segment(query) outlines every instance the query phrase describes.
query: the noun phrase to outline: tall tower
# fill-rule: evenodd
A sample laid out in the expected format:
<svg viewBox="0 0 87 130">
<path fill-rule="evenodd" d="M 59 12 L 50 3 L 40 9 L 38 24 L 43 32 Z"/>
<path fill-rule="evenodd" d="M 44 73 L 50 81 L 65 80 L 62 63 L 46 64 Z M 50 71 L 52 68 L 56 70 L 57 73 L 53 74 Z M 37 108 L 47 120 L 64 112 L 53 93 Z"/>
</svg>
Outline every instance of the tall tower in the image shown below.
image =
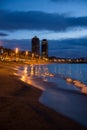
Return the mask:
<svg viewBox="0 0 87 130">
<path fill-rule="evenodd" d="M 45 38 L 44 40 L 43 38 L 42 43 L 41 49 L 42 57 L 46 57 L 44 58 L 48 57 L 48 42 Z"/>
<path fill-rule="evenodd" d="M 35 36 L 34 38 L 33 36 L 31 43 L 32 41 L 32 55 L 33 53 L 35 57 L 39 57 L 40 53 L 40 42 L 39 38 Z"/>
</svg>

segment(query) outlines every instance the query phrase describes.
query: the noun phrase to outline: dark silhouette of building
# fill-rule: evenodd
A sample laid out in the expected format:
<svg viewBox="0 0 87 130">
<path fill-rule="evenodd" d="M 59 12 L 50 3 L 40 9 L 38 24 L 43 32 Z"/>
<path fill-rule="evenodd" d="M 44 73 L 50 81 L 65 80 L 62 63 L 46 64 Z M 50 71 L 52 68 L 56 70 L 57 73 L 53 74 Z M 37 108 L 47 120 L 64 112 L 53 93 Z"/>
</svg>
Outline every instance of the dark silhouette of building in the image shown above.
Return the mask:
<svg viewBox="0 0 87 130">
<path fill-rule="evenodd" d="M 48 41 L 45 39 L 42 40 L 41 49 L 42 57 L 48 57 Z"/>
<path fill-rule="evenodd" d="M 39 57 L 40 55 L 40 42 L 39 38 L 35 36 L 35 37 L 32 38 L 32 54 L 34 54 L 34 57 Z"/>
<path fill-rule="evenodd" d="M 0 54 L 3 54 L 4 53 L 4 49 L 3 46 L 0 46 Z"/>
</svg>

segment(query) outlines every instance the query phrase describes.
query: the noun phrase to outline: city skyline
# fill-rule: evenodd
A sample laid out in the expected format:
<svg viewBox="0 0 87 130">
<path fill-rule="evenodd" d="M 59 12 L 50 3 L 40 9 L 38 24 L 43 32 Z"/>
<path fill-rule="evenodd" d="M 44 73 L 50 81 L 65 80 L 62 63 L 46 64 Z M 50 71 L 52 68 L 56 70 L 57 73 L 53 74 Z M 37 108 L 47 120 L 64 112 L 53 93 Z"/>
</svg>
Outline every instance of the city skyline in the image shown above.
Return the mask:
<svg viewBox="0 0 87 130">
<path fill-rule="evenodd" d="M 87 55 L 86 51 L 85 53 L 85 48 L 87 48 L 87 7 L 86 9 L 87 1 L 85 0 L 43 0 L 45 1 L 39 0 L 38 1 L 32 0 L 33 1 L 25 0 L 18 0 L 20 1 L 15 0 L 11 1 L 12 0 L 1 0 L 0 3 L 0 45 L 3 45 L 7 47 L 7 46 L 12 48 L 16 46 L 20 47 L 22 50 L 26 45 L 25 50 L 27 47 L 29 43 L 29 50 L 30 48 L 30 42 L 29 42 L 32 37 L 36 35 L 37 36 L 41 39 L 48 39 L 51 53 L 56 50 L 56 46 L 57 46 L 59 52 L 62 54 L 62 50 L 63 48 L 65 50 L 65 54 L 68 50 L 73 54 L 70 54 L 70 55 L 78 53 L 82 54 L 82 56 Z M 71 41 L 70 44 L 65 46 L 66 40 L 67 42 Z M 61 42 L 62 49 L 58 48 Z M 72 43 L 74 49 L 72 51 L 72 47 L 71 44 Z M 55 55 L 60 55 L 56 51 Z M 52 49 L 53 44 L 55 47 L 52 51 Z M 67 48 L 71 48 L 71 52 L 69 49 Z M 66 53 L 66 56 L 70 56 L 68 55 Z"/>
</svg>

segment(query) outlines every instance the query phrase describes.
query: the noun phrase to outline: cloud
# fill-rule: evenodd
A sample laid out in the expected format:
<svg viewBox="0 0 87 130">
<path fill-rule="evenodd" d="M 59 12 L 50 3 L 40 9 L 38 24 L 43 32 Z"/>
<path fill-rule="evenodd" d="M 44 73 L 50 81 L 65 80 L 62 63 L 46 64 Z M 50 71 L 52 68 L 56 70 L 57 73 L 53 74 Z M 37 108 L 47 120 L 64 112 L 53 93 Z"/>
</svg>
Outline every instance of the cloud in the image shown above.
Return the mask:
<svg viewBox="0 0 87 130">
<path fill-rule="evenodd" d="M 5 33 L 1 33 L 0 31 L 0 36 L 5 37 L 3 36 L 7 36 L 9 35 Z"/>
<path fill-rule="evenodd" d="M 27 12 L 19 11 L 21 12 L 17 11 L 13 12 L 2 10 L 0 10 L 0 30 L 14 31 L 17 30 L 41 30 L 58 31 L 64 31 L 69 28 L 74 27 L 87 27 L 87 17 L 76 17 L 78 18 L 73 17 L 69 17 L 62 15 L 61 15 L 54 13 L 50 14 L 52 13 L 47 13 L 39 11 L 31 11 Z"/>
<path fill-rule="evenodd" d="M 46 13 L 38 11 L 34 11 L 24 12 L 20 11 L 22 12 L 16 12 L 18 11 L 14 12 L 6 11 L 6 12 L 1 10 L 0 13 L 0 29 L 3 30 L 18 30 L 22 29 L 35 30 L 63 30 L 64 28 L 63 24 L 61 23 L 61 19 L 63 22 L 63 17 L 62 17 L 59 15 Z M 60 23 L 62 24 L 60 27 Z"/>
</svg>

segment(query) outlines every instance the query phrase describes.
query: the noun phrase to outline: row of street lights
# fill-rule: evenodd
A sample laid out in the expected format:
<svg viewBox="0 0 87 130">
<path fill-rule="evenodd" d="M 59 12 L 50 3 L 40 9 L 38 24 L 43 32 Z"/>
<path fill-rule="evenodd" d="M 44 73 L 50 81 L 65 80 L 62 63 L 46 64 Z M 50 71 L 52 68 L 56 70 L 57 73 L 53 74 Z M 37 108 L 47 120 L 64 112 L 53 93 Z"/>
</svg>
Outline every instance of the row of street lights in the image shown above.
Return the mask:
<svg viewBox="0 0 87 130">
<path fill-rule="evenodd" d="M 17 48 L 15 49 L 16 57 L 18 55 L 19 51 L 19 49 Z M 28 51 L 25 51 L 25 55 L 28 56 Z"/>
<path fill-rule="evenodd" d="M 16 61 L 20 60 L 19 59 L 19 49 L 17 47 L 15 50 L 16 57 Z M 25 51 L 25 55 L 28 56 L 28 51 Z"/>
</svg>

